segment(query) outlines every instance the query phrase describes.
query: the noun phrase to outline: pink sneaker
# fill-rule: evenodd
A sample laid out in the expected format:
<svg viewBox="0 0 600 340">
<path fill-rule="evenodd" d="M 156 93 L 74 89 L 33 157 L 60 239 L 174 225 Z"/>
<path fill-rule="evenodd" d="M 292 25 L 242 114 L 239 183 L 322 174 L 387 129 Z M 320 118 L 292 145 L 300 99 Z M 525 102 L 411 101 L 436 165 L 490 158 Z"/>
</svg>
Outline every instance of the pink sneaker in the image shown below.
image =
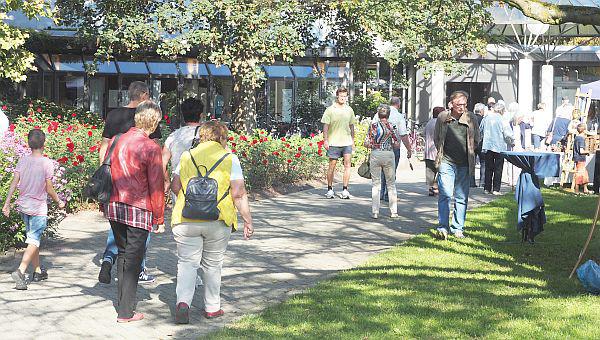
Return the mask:
<svg viewBox="0 0 600 340">
<path fill-rule="evenodd" d="M 205 318 L 210 319 L 216 318 L 224 315 L 224 311 L 221 309 L 215 312 L 208 312 L 204 311 L 204 314 Z"/>
<path fill-rule="evenodd" d="M 134 315 L 130 318 L 117 318 L 117 322 L 120 323 L 126 323 L 130 322 L 139 321 L 143 319 L 145 314 L 134 312 Z"/>
</svg>

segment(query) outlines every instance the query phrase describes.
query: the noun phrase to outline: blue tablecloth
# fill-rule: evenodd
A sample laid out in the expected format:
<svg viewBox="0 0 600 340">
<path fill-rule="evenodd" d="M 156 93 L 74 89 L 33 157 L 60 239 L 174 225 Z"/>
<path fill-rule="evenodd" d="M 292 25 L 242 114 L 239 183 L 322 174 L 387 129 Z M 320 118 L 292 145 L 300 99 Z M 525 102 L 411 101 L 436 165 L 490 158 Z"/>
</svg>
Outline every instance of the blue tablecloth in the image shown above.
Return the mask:
<svg viewBox="0 0 600 340">
<path fill-rule="evenodd" d="M 518 230 L 528 227 L 527 233 L 523 234 L 529 242 L 533 242 L 533 238 L 543 230 L 543 225 L 546 221 L 546 217 L 544 209 L 544 204 L 540 189 L 538 177 L 558 177 L 560 174 L 560 154 L 548 152 L 524 152 L 508 151 L 502 153 L 506 160 L 521 169 L 521 173 L 516 186 L 515 198 L 518 204 Z"/>
</svg>

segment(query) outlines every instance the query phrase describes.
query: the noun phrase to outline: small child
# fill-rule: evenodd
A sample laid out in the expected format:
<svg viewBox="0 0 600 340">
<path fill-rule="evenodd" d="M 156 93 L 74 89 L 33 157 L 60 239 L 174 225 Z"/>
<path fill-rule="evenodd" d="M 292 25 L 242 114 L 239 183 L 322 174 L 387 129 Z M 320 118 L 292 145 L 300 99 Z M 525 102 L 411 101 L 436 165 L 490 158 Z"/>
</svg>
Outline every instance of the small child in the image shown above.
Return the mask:
<svg viewBox="0 0 600 340">
<path fill-rule="evenodd" d="M 48 278 L 47 272 L 40 267 L 39 250 L 41 236 L 47 225 L 47 195 L 49 194 L 53 200 L 57 202 L 60 208 L 64 208 L 65 204 L 59 198 L 53 187 L 51 180 L 53 176 L 54 168 L 51 160 L 43 156 L 43 152 L 45 141 L 45 134 L 39 129 L 31 129 L 28 134 L 28 145 L 32 151 L 31 155 L 21 158 L 17 164 L 4 206 L 2 210 L 3 214 L 8 217 L 10 213 L 10 202 L 15 189 L 19 188 L 19 196 L 16 202 L 20 213 L 26 227 L 26 243 L 28 244 L 19 267 L 11 275 L 16 284 L 16 290 L 27 290 L 25 272 L 31 262 L 34 270 L 31 280 L 37 282 Z"/>
<path fill-rule="evenodd" d="M 586 157 L 589 153 L 586 148 L 585 144 L 585 140 L 586 134 L 585 135 L 586 125 L 582 123 L 577 125 L 577 129 L 578 135 L 576 135 L 574 139 L 573 156 L 573 160 L 576 164 L 576 170 L 573 181 L 575 181 L 574 192 L 579 194 L 579 187 L 583 186 L 584 195 L 589 193 L 587 186 L 589 182 L 589 177 L 588 173 L 586 169 Z"/>
</svg>

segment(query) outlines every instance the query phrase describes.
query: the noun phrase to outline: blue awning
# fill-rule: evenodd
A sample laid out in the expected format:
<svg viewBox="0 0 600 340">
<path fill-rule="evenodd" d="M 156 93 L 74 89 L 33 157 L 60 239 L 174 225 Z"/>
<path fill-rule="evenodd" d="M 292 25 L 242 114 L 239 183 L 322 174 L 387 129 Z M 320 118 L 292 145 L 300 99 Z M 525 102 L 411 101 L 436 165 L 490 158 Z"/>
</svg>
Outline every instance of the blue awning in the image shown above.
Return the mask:
<svg viewBox="0 0 600 340">
<path fill-rule="evenodd" d="M 318 72 L 311 66 L 292 66 L 293 71 L 297 79 L 298 78 L 319 78 Z"/>
<path fill-rule="evenodd" d="M 74 55 L 51 55 L 51 59 L 53 64 L 54 70 L 58 72 L 85 72 L 84 65 L 81 57 Z"/>
<path fill-rule="evenodd" d="M 210 73 L 212 76 L 223 77 L 227 77 L 231 76 L 230 68 L 226 65 L 217 66 L 214 64 L 206 64 L 208 65 L 208 69 Z"/>
<path fill-rule="evenodd" d="M 108 61 L 104 62 L 99 62 L 96 64 L 97 68 L 96 74 L 117 74 L 116 62 L 114 61 Z M 94 58 L 90 56 L 84 56 L 84 62 L 87 64 L 92 64 L 94 60 Z"/>
<path fill-rule="evenodd" d="M 271 66 L 263 66 L 265 71 L 268 78 L 288 78 L 293 79 L 294 76 L 289 66 L 277 65 L 273 65 Z"/>
<path fill-rule="evenodd" d="M 129 74 L 146 75 L 148 74 L 148 70 L 145 62 L 120 61 L 117 62 L 120 73 L 125 74 Z"/>
<path fill-rule="evenodd" d="M 148 61 L 147 63 L 150 73 L 154 75 L 173 76 L 177 76 L 179 73 L 177 69 L 177 66 L 175 62 L 159 62 L 151 61 L 153 62 Z"/>
</svg>

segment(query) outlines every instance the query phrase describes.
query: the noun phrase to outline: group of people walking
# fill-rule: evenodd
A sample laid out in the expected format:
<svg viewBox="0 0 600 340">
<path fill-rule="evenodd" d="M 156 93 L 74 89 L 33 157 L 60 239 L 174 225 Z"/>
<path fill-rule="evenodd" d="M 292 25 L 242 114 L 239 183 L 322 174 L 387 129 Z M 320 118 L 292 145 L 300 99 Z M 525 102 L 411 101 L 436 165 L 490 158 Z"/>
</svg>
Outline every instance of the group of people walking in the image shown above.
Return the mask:
<svg viewBox="0 0 600 340">
<path fill-rule="evenodd" d="M 117 323 L 143 320 L 144 315 L 136 310 L 137 300 L 136 296 L 138 281 L 149 281 L 144 264 L 150 233 L 164 233 L 165 196 L 174 195 L 171 222 L 178 257 L 175 322 L 189 323 L 189 311 L 197 284 L 198 268 L 202 277 L 204 296 L 204 317 L 213 318 L 224 315 L 220 302 L 221 269 L 231 232 L 236 230 L 238 213 L 242 216 L 244 238 L 249 240 L 254 231 L 241 165 L 238 157 L 227 149 L 228 127 L 217 121 L 199 123 L 203 107 L 200 101 L 189 99 L 182 105 L 186 125 L 171 134 L 162 149 L 157 140 L 161 137 L 158 125 L 162 116 L 160 107 L 150 100 L 149 89 L 145 82 L 132 82 L 128 91 L 130 102 L 127 106 L 109 112 L 106 119 L 100 151 L 100 163 L 109 161 L 112 180 L 112 189 L 109 204 L 101 204 L 101 208 L 110 225 L 99 277 L 100 282 L 110 284 L 112 265 L 117 264 Z M 27 289 L 27 283 L 47 279 L 49 274 L 40 266 L 39 251 L 41 235 L 47 224 L 47 195 L 51 196 L 61 208 L 65 206 L 52 187 L 52 162 L 43 155 L 45 135 L 40 129 L 32 129 L 27 139 L 33 153 L 19 161 L 3 210 L 4 215 L 10 214 L 10 198 L 18 186 L 19 191 L 18 208 L 26 225 L 28 246 L 20 266 L 11 274 L 17 289 Z M 197 182 L 207 183 L 218 199 L 209 202 L 210 214 L 189 213 L 185 210 L 204 210 L 207 202 L 193 200 L 203 188 Z M 33 280 L 28 280 L 25 273 L 30 263 L 33 267 Z"/>
</svg>

